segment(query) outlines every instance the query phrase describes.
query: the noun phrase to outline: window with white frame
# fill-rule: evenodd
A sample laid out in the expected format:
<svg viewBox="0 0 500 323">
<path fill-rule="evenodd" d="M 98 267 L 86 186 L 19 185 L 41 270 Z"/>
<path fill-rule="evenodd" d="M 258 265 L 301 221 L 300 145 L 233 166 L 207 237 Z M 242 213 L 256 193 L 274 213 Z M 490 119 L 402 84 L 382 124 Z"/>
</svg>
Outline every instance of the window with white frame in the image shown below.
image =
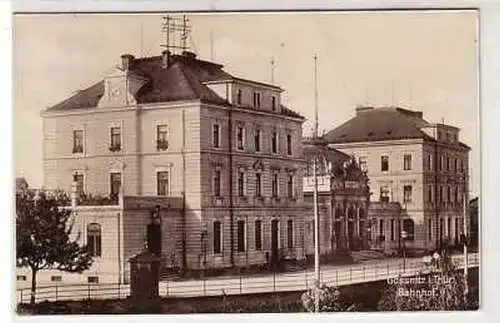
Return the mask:
<svg viewBox="0 0 500 323">
<path fill-rule="evenodd" d="M 412 155 L 410 154 L 404 154 L 404 170 L 411 170 L 412 168 Z"/>
<path fill-rule="evenodd" d="M 165 196 L 169 195 L 169 175 L 168 171 L 158 171 L 157 174 L 157 194 L 161 196 Z"/>
<path fill-rule="evenodd" d="M 412 186 L 410 185 L 404 185 L 404 202 L 411 202 L 412 200 Z"/>
<path fill-rule="evenodd" d="M 215 148 L 220 148 L 220 125 L 216 123 L 217 124 L 213 124 L 212 129 L 212 146 Z"/>
<path fill-rule="evenodd" d="M 110 195 L 113 197 L 118 197 L 118 195 L 119 195 L 122 183 L 121 182 L 121 178 L 122 174 L 119 172 L 114 172 L 110 173 Z"/>
<path fill-rule="evenodd" d="M 114 126 L 110 128 L 110 140 L 111 142 L 110 147 L 110 151 L 120 151 L 122 147 L 121 140 L 121 127 Z"/>
<path fill-rule="evenodd" d="M 157 125 L 157 132 L 156 136 L 157 138 L 156 147 L 158 151 L 168 149 L 168 140 L 167 142 L 168 134 L 168 129 L 166 124 L 159 124 L 161 125 Z"/>
<path fill-rule="evenodd" d="M 389 156 L 385 155 L 383 156 L 381 156 L 381 170 L 382 172 L 389 171 Z"/>
<path fill-rule="evenodd" d="M 90 223 L 87 227 L 87 246 L 89 254 L 95 257 L 100 257 L 102 253 L 102 240 L 101 238 L 102 234 L 101 225 L 97 223 Z"/>
</svg>

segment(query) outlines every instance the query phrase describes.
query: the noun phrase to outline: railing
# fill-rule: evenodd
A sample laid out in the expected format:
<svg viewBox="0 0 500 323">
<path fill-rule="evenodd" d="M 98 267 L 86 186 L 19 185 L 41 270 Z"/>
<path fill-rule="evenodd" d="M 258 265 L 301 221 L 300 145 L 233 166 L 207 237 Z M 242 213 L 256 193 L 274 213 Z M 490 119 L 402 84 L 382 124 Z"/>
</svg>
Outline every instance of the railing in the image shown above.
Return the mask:
<svg viewBox="0 0 500 323">
<path fill-rule="evenodd" d="M 301 291 L 311 288 L 315 281 L 314 273 L 311 269 L 303 271 L 291 273 L 278 273 L 262 276 L 245 276 L 217 277 L 200 280 L 176 281 L 161 281 L 159 285 L 159 292 L 162 297 L 189 297 L 234 295 L 260 293 Z M 391 259 L 381 263 L 380 261 L 361 265 L 352 265 L 332 267 L 323 266 L 320 277 L 321 283 L 331 285 L 342 286 L 383 280 L 400 275 L 411 276 L 426 273 L 430 273 L 433 269 L 423 264 L 421 258 L 411 258 L 407 259 Z M 82 284 L 80 285 L 65 285 L 41 287 L 37 288 L 36 297 L 37 302 L 45 300 L 53 301 L 66 300 L 124 298 L 130 295 L 130 285 L 106 284 Z M 18 302 L 25 303 L 30 301 L 30 288 L 16 290 Z M 470 254 L 468 260 L 468 267 L 479 267 L 479 254 Z M 463 256 L 454 256 L 453 261 L 458 268 L 463 268 Z"/>
</svg>

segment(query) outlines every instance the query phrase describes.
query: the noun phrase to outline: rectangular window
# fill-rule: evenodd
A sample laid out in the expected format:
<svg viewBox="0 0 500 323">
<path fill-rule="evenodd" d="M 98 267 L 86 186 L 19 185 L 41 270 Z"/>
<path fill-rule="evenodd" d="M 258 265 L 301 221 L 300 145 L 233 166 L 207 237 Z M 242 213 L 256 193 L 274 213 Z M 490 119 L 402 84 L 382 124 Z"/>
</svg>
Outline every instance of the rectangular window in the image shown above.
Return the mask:
<svg viewBox="0 0 500 323">
<path fill-rule="evenodd" d="M 272 176 L 272 196 L 274 197 L 278 197 L 278 175 L 277 173 L 273 173 Z"/>
<path fill-rule="evenodd" d="M 433 201 L 433 187 L 434 186 L 430 185 L 428 187 L 428 201 L 431 202 Z"/>
<path fill-rule="evenodd" d="M 113 151 L 120 151 L 121 149 L 121 128 L 119 127 L 111 127 L 110 133 L 111 135 L 111 145 L 110 150 Z"/>
<path fill-rule="evenodd" d="M 27 279 L 28 278 L 24 275 L 17 275 L 16 280 L 19 281 L 26 281 Z"/>
<path fill-rule="evenodd" d="M 238 195 L 239 197 L 243 197 L 245 195 L 244 188 L 244 179 L 245 175 L 244 172 L 240 171 L 238 173 Z"/>
<path fill-rule="evenodd" d="M 432 219 L 428 219 L 428 240 L 432 240 Z"/>
<path fill-rule="evenodd" d="M 464 161 L 462 160 L 460 160 L 460 170 L 463 174 L 464 170 Z"/>
<path fill-rule="evenodd" d="M 456 158 L 454 158 L 454 169 L 455 173 L 458 173 L 458 159 Z"/>
<path fill-rule="evenodd" d="M 256 173 L 256 188 L 255 186 L 256 194 L 254 194 L 258 197 L 261 197 L 262 195 L 262 174 L 260 173 Z"/>
<path fill-rule="evenodd" d="M 255 150 L 256 152 L 260 152 L 261 148 L 261 131 L 260 129 L 256 129 L 255 131 L 254 140 Z"/>
<path fill-rule="evenodd" d="M 114 197 L 117 197 L 119 194 L 121 186 L 121 173 L 115 172 L 111 173 L 110 174 L 110 195 Z"/>
<path fill-rule="evenodd" d="M 244 129 L 242 126 L 238 126 L 237 129 L 237 149 L 242 150 L 244 149 Z"/>
<path fill-rule="evenodd" d="M 293 193 L 294 188 L 293 181 L 293 175 L 289 175 L 287 181 L 287 189 L 288 197 L 291 198 L 294 196 L 294 191 Z"/>
<path fill-rule="evenodd" d="M 288 155 L 292 155 L 292 136 L 291 134 L 287 134 L 287 153 Z"/>
<path fill-rule="evenodd" d="M 404 157 L 404 170 L 411 170 L 412 168 L 412 155 L 410 154 L 405 154 Z"/>
<path fill-rule="evenodd" d="M 405 185 L 404 188 L 404 202 L 411 202 L 412 200 L 412 186 L 410 185 Z"/>
<path fill-rule="evenodd" d="M 381 156 L 381 171 L 388 171 L 389 169 L 389 156 Z"/>
<path fill-rule="evenodd" d="M 260 108 L 261 104 L 261 98 L 260 93 L 256 92 L 254 92 L 253 95 L 253 104 L 254 108 Z"/>
<path fill-rule="evenodd" d="M 447 188 L 447 201 L 450 202 L 451 200 L 451 188 L 449 185 Z"/>
<path fill-rule="evenodd" d="M 391 219 L 390 222 L 390 231 L 391 229 L 390 237 L 391 241 L 394 241 L 395 237 L 394 232 L 395 231 L 394 224 L 394 219 Z"/>
<path fill-rule="evenodd" d="M 359 157 L 359 165 L 361 170 L 365 172 L 368 170 L 367 167 L 367 161 L 366 157 Z"/>
<path fill-rule="evenodd" d="M 76 186 L 77 195 L 80 196 L 84 193 L 84 175 L 82 174 L 75 174 L 74 176 L 74 180 L 75 180 L 77 185 Z"/>
<path fill-rule="evenodd" d="M 60 282 L 62 281 L 62 277 L 60 276 L 51 276 L 51 282 Z"/>
<path fill-rule="evenodd" d="M 442 186 L 440 186 L 439 193 L 439 203 L 443 202 L 444 200 L 444 194 L 443 192 L 444 190 Z"/>
<path fill-rule="evenodd" d="M 428 170 L 432 170 L 432 157 L 429 153 L 429 155 L 427 155 L 427 168 Z"/>
<path fill-rule="evenodd" d="M 450 157 L 446 157 L 446 171 L 450 171 Z"/>
<path fill-rule="evenodd" d="M 456 216 L 455 221 L 454 238 L 457 243 L 459 242 L 459 220 Z"/>
<path fill-rule="evenodd" d="M 447 237 L 450 238 L 451 238 L 451 219 L 449 216 L 447 219 Z"/>
<path fill-rule="evenodd" d="M 442 171 L 444 168 L 445 156 L 441 156 L 440 161 L 439 167 L 439 171 Z"/>
<path fill-rule="evenodd" d="M 271 101 L 272 99 L 272 110 L 275 111 L 276 109 L 276 97 L 272 96 Z"/>
<path fill-rule="evenodd" d="M 255 223 L 255 250 L 262 250 L 262 221 L 260 220 L 256 220 Z"/>
<path fill-rule="evenodd" d="M 272 134 L 271 139 L 272 153 L 277 153 L 278 149 L 278 136 L 277 132 L 274 131 Z"/>
<path fill-rule="evenodd" d="M 83 130 L 74 130 L 73 133 L 73 148 L 72 152 L 75 153 L 83 153 Z"/>
<path fill-rule="evenodd" d="M 237 105 L 241 105 L 242 103 L 242 90 L 240 89 L 238 89 L 237 94 Z"/>
<path fill-rule="evenodd" d="M 168 135 L 167 129 L 167 125 L 161 124 L 163 125 L 157 125 L 157 150 L 166 150 L 168 147 L 167 135 Z"/>
<path fill-rule="evenodd" d="M 380 189 L 380 201 L 383 202 L 389 202 L 390 198 L 389 193 L 389 188 L 385 186 L 382 186 Z"/>
<path fill-rule="evenodd" d="M 214 196 L 220 197 L 221 195 L 221 171 L 219 170 L 215 170 L 214 173 Z"/>
<path fill-rule="evenodd" d="M 288 220 L 287 223 L 287 245 L 289 249 L 293 248 L 293 220 Z"/>
<path fill-rule="evenodd" d="M 214 124 L 213 126 L 212 133 L 212 144 L 214 148 L 219 148 L 220 146 L 220 127 L 218 124 Z"/>
<path fill-rule="evenodd" d="M 158 195 L 163 196 L 169 195 L 169 183 L 168 172 L 166 171 L 159 171 L 161 172 L 157 172 L 157 193 Z"/>
<path fill-rule="evenodd" d="M 213 242 L 214 254 L 220 254 L 222 251 L 222 237 L 221 222 L 219 221 L 214 221 L 213 226 Z"/>
<path fill-rule="evenodd" d="M 99 282 L 99 277 L 97 276 L 88 276 L 87 279 L 88 283 L 91 284 L 98 284 Z"/>
<path fill-rule="evenodd" d="M 245 251 L 245 221 L 241 220 L 237 221 L 237 248 L 238 252 L 242 252 Z"/>
</svg>

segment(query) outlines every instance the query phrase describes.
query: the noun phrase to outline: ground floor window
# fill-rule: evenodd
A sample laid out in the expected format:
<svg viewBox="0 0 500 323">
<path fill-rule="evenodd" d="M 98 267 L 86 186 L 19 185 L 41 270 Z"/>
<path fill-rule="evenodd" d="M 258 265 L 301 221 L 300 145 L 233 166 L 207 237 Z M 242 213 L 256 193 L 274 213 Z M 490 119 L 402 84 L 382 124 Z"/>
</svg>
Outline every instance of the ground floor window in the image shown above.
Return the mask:
<svg viewBox="0 0 500 323">
<path fill-rule="evenodd" d="M 287 223 L 287 244 L 288 248 L 293 248 L 293 220 L 288 220 Z"/>
<path fill-rule="evenodd" d="M 241 220 L 237 221 L 237 248 L 238 252 L 242 252 L 245 251 L 245 221 Z"/>
<path fill-rule="evenodd" d="M 255 223 L 255 249 L 258 250 L 262 250 L 262 221 L 260 220 L 256 220 Z"/>
<path fill-rule="evenodd" d="M 222 250 L 222 239 L 221 222 L 219 221 L 214 221 L 213 226 L 213 248 L 214 254 L 220 254 Z"/>
</svg>

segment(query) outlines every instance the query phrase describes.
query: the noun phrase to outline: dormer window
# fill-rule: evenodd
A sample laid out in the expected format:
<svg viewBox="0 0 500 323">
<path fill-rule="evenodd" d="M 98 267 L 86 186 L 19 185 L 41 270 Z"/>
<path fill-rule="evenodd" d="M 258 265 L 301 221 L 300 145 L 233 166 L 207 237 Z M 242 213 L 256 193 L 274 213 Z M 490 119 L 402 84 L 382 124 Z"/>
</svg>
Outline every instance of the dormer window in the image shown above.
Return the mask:
<svg viewBox="0 0 500 323">
<path fill-rule="evenodd" d="M 254 92 L 253 95 L 253 104 L 254 108 L 260 108 L 261 104 L 261 97 L 260 93 L 256 92 Z"/>
</svg>

